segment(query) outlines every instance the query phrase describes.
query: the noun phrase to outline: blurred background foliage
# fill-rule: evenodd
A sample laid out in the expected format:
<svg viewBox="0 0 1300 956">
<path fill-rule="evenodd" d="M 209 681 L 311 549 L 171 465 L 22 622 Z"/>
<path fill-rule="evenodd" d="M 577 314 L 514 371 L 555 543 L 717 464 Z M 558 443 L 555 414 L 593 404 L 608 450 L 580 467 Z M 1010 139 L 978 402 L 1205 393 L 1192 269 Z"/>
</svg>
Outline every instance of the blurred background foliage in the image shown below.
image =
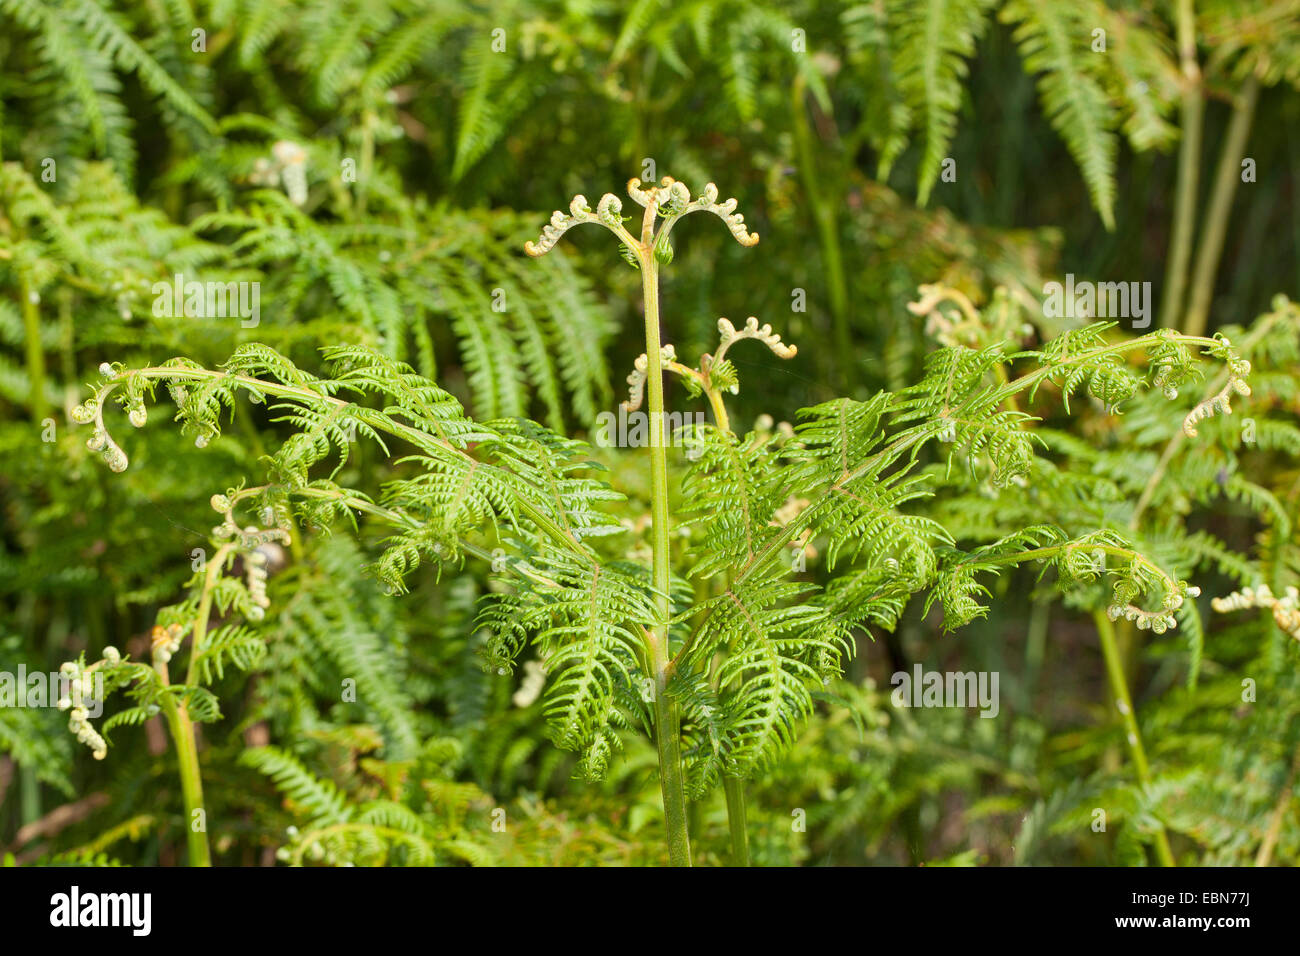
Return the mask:
<svg viewBox="0 0 1300 956">
<path fill-rule="evenodd" d="M 179 354 L 213 367 L 244 341 L 265 341 L 314 370 L 319 345 L 361 341 L 405 360 L 458 394 L 477 417 L 527 415 L 575 435 L 616 404 L 639 346 L 638 277 L 591 235 L 538 263 L 521 259 L 520 244 L 575 193 L 617 192 L 630 176 L 719 183 L 764 240 L 744 251 L 715 229 L 683 234 L 664 289 L 665 336 L 685 356 L 713 348 L 717 317 L 756 315 L 801 348 L 796 362 L 742 353 L 738 423 L 915 381 L 936 336 L 909 306 L 927 282 L 956 290 L 1029 343 L 1068 324 L 1042 316 L 1042 283 L 1065 274 L 1102 281 L 1148 281 L 1166 305 L 1180 198 L 1225 228 L 1221 254 L 1197 260 L 1184 282 L 1209 289 L 1209 329 L 1248 323 L 1297 290 L 1300 232 L 1293 208 L 1300 153 L 1300 4 L 1283 0 L 1162 3 L 957 0 L 871 2 L 459 0 L 0 0 L 0 664 L 40 669 L 110 644 L 141 657 L 159 608 L 180 599 L 213 520 L 208 495 L 259 477 L 278 425 L 251 406 L 203 453 L 164 422 L 150 422 L 122 477 L 98 468 L 65 417 L 99 362 L 154 363 Z M 1028 573 L 999 579 L 1000 612 L 952 635 L 914 606 L 893 633 L 865 633 L 845 681 L 830 689 L 794 754 L 753 790 L 749 817 L 756 864 L 1141 863 L 1158 819 L 1184 862 L 1295 862 L 1300 843 L 1294 788 L 1300 727 L 1295 645 L 1262 613 L 1131 645 L 1130 675 L 1156 773 L 1149 787 L 1128 778 L 1089 614 L 1055 604 Z M 316 861 L 300 830 L 362 820 L 379 831 L 359 862 L 663 863 L 653 752 L 632 741 L 600 785 L 572 780 L 573 758 L 548 744 L 528 678 L 483 671 L 472 606 L 492 582 L 482 566 L 456 577 L 421 574 L 396 602 L 363 573 L 375 543 L 303 531 L 273 575 L 261 663 L 217 682 L 224 718 L 202 728 L 202 763 L 217 862 Z M 156 725 L 117 728 L 103 764 L 74 744 L 58 711 L 0 708 L 0 842 L 15 858 L 176 863 L 185 827 L 166 735 Z M 1229 453 L 1211 470 L 1192 452 L 1163 472 L 1148 513 L 1152 541 L 1214 530 L 1230 553 L 1186 547 L 1175 560 L 1208 575 L 1207 597 L 1256 580 L 1296 584 L 1300 484 L 1284 440 L 1250 460 L 1225 429 Z M 1069 421 L 1052 451 L 1099 480 L 1081 507 L 1104 522 L 1137 520 L 1098 502 L 1138 498 L 1168 435 L 1140 408 L 1122 420 L 1097 406 Z M 961 711 L 891 707 L 889 674 L 919 663 L 932 670 L 997 670 L 1003 677 L 1000 720 Z M 260 323 L 155 316 L 150 287 L 174 276 L 261 283 Z M 1011 490 L 946 517 L 955 534 L 985 540 L 1032 503 Z M 1295 420 L 1295 335 L 1256 360 L 1277 373 L 1262 410 Z M 1240 183 L 1217 219 L 1215 169 L 1242 124 L 1255 180 Z M 719 798 L 692 806 L 699 862 L 724 860 L 726 819 Z M 635 497 L 645 489 L 639 455 L 609 451 L 613 483 Z M 391 475 L 361 451 L 340 481 L 375 490 Z M 357 704 L 335 700 L 343 676 L 364 686 Z M 1243 673 L 1259 681 L 1258 704 L 1239 702 Z M 1254 480 L 1223 497 L 1224 469 Z M 1093 806 L 1125 825 L 1093 832 Z M 1180 27 L 1198 40 L 1191 79 Z"/>
</svg>

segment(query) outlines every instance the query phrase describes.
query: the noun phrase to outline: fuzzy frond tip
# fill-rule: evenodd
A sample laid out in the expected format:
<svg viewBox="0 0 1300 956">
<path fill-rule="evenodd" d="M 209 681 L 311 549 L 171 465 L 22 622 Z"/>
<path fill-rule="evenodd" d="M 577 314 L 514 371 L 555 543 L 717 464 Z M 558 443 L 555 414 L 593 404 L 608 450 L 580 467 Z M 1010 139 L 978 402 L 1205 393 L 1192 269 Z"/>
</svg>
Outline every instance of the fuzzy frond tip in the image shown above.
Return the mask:
<svg viewBox="0 0 1300 956">
<path fill-rule="evenodd" d="M 749 247 L 758 244 L 759 234 L 748 232 L 743 215 L 734 211 L 737 204 L 736 198 L 730 198 L 721 203 L 717 202 L 718 192 L 715 184 L 708 182 L 701 197 L 689 204 L 687 211 L 704 211 L 713 213 L 721 218 L 736 239 L 741 245 Z"/>
<path fill-rule="evenodd" d="M 794 358 L 797 353 L 797 346 L 781 342 L 781 336 L 773 331 L 770 323 L 759 326 L 757 317 L 752 316 L 747 319 L 745 327 L 738 331 L 726 317 L 719 318 L 717 325 L 720 335 L 720 344 L 715 357 L 718 361 L 733 342 L 743 339 L 756 339 L 767 345 L 772 352 L 782 359 Z"/>
<path fill-rule="evenodd" d="M 622 203 L 614 194 L 606 193 L 601 199 L 594 214 L 583 194 L 576 195 L 571 202 L 568 216 L 559 210 L 553 212 L 550 222 L 543 229 L 538 242 L 526 241 L 523 247 L 526 254 L 535 258 L 545 254 L 553 248 L 565 232 L 577 225 L 585 223 L 599 223 L 614 232 L 622 238 L 626 238 L 622 225 L 621 213 Z"/>
</svg>

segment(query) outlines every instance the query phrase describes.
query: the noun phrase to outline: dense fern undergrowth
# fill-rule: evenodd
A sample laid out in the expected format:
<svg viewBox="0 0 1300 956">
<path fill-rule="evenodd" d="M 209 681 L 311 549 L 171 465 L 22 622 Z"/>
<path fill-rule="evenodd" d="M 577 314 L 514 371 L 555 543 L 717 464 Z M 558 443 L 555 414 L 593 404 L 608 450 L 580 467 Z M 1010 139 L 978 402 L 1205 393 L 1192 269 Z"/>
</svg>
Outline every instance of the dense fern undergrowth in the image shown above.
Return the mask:
<svg viewBox="0 0 1300 956">
<path fill-rule="evenodd" d="M 0 0 L 0 854 L 7 865 L 1281 865 L 1300 859 L 1300 237 L 1295 220 L 1300 8 L 1293 0 L 1138 2 L 565 2 Z"/>
</svg>

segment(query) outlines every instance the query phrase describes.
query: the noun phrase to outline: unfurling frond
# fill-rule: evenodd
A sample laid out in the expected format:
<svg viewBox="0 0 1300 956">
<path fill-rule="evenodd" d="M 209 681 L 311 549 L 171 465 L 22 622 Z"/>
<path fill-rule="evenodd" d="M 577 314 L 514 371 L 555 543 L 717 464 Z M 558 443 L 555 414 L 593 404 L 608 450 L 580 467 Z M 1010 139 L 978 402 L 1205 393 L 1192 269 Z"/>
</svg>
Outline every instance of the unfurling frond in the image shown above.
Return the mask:
<svg viewBox="0 0 1300 956">
<path fill-rule="evenodd" d="M 750 316 L 743 329 L 737 331 L 732 323 L 724 317 L 718 320 L 718 328 L 720 335 L 720 344 L 714 355 L 715 361 L 721 361 L 724 354 L 733 342 L 743 339 L 756 339 L 764 343 L 780 358 L 793 358 L 797 353 L 797 346 L 784 344 L 779 334 L 773 332 L 770 324 L 765 324 L 760 328 L 756 317 Z"/>
<path fill-rule="evenodd" d="M 735 239 L 743 246 L 753 246 L 759 242 L 759 234 L 748 232 L 743 215 L 735 212 L 737 202 L 733 197 L 721 202 L 717 202 L 718 193 L 717 188 L 713 183 L 707 183 L 700 198 L 686 204 L 683 214 L 696 211 L 710 212 L 722 219 Z"/>
<path fill-rule="evenodd" d="M 1275 596 L 1266 584 L 1262 584 L 1255 588 L 1244 588 L 1225 597 L 1217 597 L 1212 600 L 1212 607 L 1216 612 L 1223 613 L 1249 608 L 1262 608 L 1270 611 L 1278 627 L 1300 642 L 1300 591 L 1295 587 L 1288 587 L 1284 595 L 1280 597 Z"/>
<path fill-rule="evenodd" d="M 524 243 L 524 250 L 529 256 L 538 257 L 548 252 L 569 229 L 582 223 L 600 223 L 622 238 L 626 235 L 620 216 L 622 203 L 615 195 L 606 193 L 600 201 L 594 215 L 583 195 L 576 195 L 571 202 L 568 216 L 557 209 L 536 243 L 529 241 Z"/>
</svg>

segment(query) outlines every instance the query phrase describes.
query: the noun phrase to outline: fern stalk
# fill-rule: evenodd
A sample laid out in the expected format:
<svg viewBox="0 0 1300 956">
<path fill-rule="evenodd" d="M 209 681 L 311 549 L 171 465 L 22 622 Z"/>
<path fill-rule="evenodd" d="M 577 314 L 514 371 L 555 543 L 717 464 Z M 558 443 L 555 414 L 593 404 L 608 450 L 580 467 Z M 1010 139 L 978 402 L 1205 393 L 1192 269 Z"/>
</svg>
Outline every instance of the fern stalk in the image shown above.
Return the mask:
<svg viewBox="0 0 1300 956">
<path fill-rule="evenodd" d="M 667 457 L 664 430 L 663 375 L 665 366 L 661 341 L 659 306 L 659 264 L 673 260 L 670 232 L 680 218 L 692 212 L 708 212 L 718 216 L 741 246 L 753 246 L 760 236 L 749 232 L 742 215 L 735 212 L 735 198 L 720 203 L 716 186 L 710 182 L 694 200 L 685 184 L 665 175 L 658 186 L 644 188 L 638 179 L 628 181 L 628 195 L 645 210 L 639 240 L 623 226 L 622 202 L 612 194 L 603 195 L 594 214 L 583 195 L 574 196 L 567 214 L 557 209 L 537 242 L 524 243 L 524 251 L 533 258 L 546 254 L 569 228 L 582 223 L 598 223 L 618 237 L 629 261 L 639 269 L 642 279 L 646 344 L 645 387 L 650 423 L 652 522 L 652 578 L 658 615 L 654 626 L 646 629 L 647 651 L 654 684 L 654 726 L 670 860 L 673 866 L 691 866 L 680 733 L 680 709 L 666 691 L 679 659 L 671 656 L 668 619 L 670 615 L 670 561 Z M 718 396 L 710 396 L 721 427 L 727 415 Z M 664 219 L 657 233 L 655 227 L 660 216 Z"/>
<path fill-rule="evenodd" d="M 1124 672 L 1124 668 L 1113 625 L 1104 612 L 1096 611 L 1094 616 L 1111 689 L 1122 717 L 1135 772 L 1140 785 L 1146 786 L 1150 779 L 1149 766 Z M 1156 833 L 1155 842 L 1157 856 L 1162 866 L 1173 867 L 1175 863 L 1165 830 L 1161 825 Z"/>
<path fill-rule="evenodd" d="M 851 345 L 848 298 L 835 204 L 826 200 L 819 188 L 805 103 L 806 93 L 804 80 L 801 74 L 794 79 L 792 111 L 795 140 L 805 192 L 812 207 L 820 242 L 828 289 L 834 341 L 836 348 L 835 363 L 842 383 L 848 386 Z"/>
<path fill-rule="evenodd" d="M 661 354 L 658 285 L 658 264 L 644 237 L 640 257 L 644 299 L 647 367 L 647 392 L 650 432 L 649 450 L 651 462 L 653 577 L 661 621 L 648 635 L 650 659 L 655 685 L 655 732 L 670 859 L 673 866 L 691 866 L 680 744 L 680 715 L 666 690 L 671 671 L 668 626 L 668 606 L 670 558 L 667 461 L 664 434 L 663 366 Z M 647 230 L 653 227 L 656 204 L 652 202 L 646 209 Z"/>
<path fill-rule="evenodd" d="M 1271 866 L 1273 854 L 1278 842 L 1289 806 L 1292 800 L 1297 774 L 1300 770 L 1300 750 L 1294 757 L 1290 772 L 1277 802 L 1270 817 L 1270 822 L 1253 864 L 1257 867 Z"/>
<path fill-rule="evenodd" d="M 746 806 L 742 778 L 724 774 L 723 780 L 732 850 L 732 865 L 739 867 L 748 867 L 750 863 L 747 836 Z"/>
<path fill-rule="evenodd" d="M 189 862 L 191 866 L 206 867 L 212 866 L 205 825 L 203 830 L 195 830 L 195 810 L 204 811 L 201 777 L 198 760 L 194 725 L 184 704 L 176 702 L 169 696 L 164 696 L 161 703 L 176 748 L 184 802 Z"/>
<path fill-rule="evenodd" d="M 195 728 L 184 702 L 179 702 L 169 695 L 164 695 L 161 703 L 176 750 L 181 781 L 189 860 L 190 866 L 211 867 L 210 849 L 208 844 L 201 774 L 198 761 Z M 219 548 L 207 565 L 194 627 L 186 683 L 192 686 L 197 684 L 198 672 L 197 667 L 211 609 L 213 589 L 220 571 L 233 546 L 226 545 Z M 167 663 L 159 661 L 154 666 L 165 686 L 169 681 Z M 204 821 L 204 828 L 198 831 L 194 828 L 196 810 Z"/>
<path fill-rule="evenodd" d="M 211 608 L 213 591 L 219 574 L 233 548 L 229 543 L 219 548 L 206 566 L 203 587 L 196 615 L 191 646 L 191 653 L 185 682 L 192 686 L 197 684 L 198 672 L 197 666 L 206 634 Z"/>
<path fill-rule="evenodd" d="M 1164 328 L 1180 328 L 1193 238 L 1204 107 L 1200 86 L 1200 72 L 1196 57 L 1195 18 L 1192 0 L 1177 0 L 1177 36 L 1182 69 L 1182 139 L 1180 145 L 1173 226 L 1163 294 L 1161 324 Z"/>
<path fill-rule="evenodd" d="M 33 420 L 39 425 L 45 416 L 45 364 L 41 338 L 40 317 L 37 301 L 33 300 L 35 291 L 25 276 L 21 276 L 19 286 L 24 326 L 28 378 L 30 383 L 30 398 Z"/>
<path fill-rule="evenodd" d="M 366 110 L 363 116 L 360 165 L 356 193 L 356 213 L 358 220 L 365 215 L 367 198 L 366 190 L 373 172 L 375 145 L 375 129 L 378 123 L 378 118 L 373 110 Z"/>
<path fill-rule="evenodd" d="M 1233 111 L 1211 195 L 1203 232 L 1197 253 L 1188 307 L 1181 328 L 1190 334 L 1202 334 L 1205 330 L 1215 279 L 1223 248 L 1229 218 L 1237 185 L 1240 181 L 1241 167 L 1260 89 L 1260 79 L 1253 73 L 1245 82 L 1234 103 Z"/>
</svg>

